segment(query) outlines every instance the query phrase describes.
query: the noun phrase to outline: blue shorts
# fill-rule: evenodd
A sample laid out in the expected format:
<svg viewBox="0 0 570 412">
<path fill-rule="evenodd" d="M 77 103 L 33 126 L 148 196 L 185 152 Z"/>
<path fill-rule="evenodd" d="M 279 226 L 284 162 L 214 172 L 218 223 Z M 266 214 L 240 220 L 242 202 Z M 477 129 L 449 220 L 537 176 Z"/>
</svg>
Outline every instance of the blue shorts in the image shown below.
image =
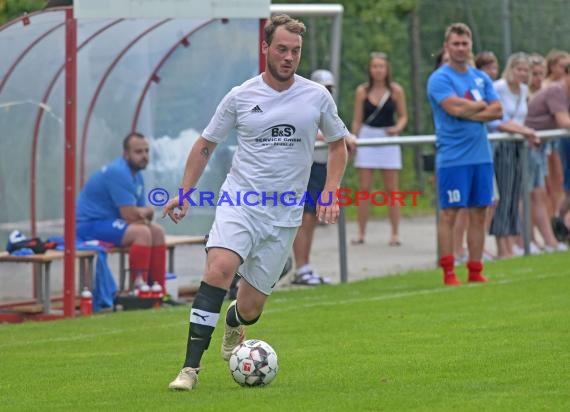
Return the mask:
<svg viewBox="0 0 570 412">
<path fill-rule="evenodd" d="M 439 198 L 440 209 L 453 208 L 485 207 L 492 204 L 493 194 L 493 166 L 491 163 L 467 165 L 437 168 L 437 179 Z"/>
<path fill-rule="evenodd" d="M 326 163 L 316 163 L 316 162 L 312 164 L 307 190 L 314 204 L 309 201 L 304 203 L 304 213 L 309 213 L 316 214 L 316 207 L 320 193 L 323 191 L 324 187 L 326 181 L 327 169 Z"/>
<path fill-rule="evenodd" d="M 128 227 L 128 223 L 122 219 L 117 219 L 113 220 L 103 220 L 83 222 L 77 222 L 76 229 L 76 235 L 78 239 L 82 241 L 93 240 L 100 240 L 106 242 L 112 243 L 117 246 L 121 245 L 125 233 Z"/>
</svg>

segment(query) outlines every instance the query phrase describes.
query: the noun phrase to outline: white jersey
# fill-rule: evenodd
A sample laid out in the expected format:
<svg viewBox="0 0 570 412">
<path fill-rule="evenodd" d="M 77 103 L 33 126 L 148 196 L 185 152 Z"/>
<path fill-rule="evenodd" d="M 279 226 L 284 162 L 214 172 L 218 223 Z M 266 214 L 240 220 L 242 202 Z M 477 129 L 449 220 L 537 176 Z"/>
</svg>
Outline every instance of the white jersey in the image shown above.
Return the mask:
<svg viewBox="0 0 570 412">
<path fill-rule="evenodd" d="M 338 115 L 335 102 L 325 87 L 295 74 L 293 85 L 289 89 L 279 92 L 267 85 L 259 75 L 232 89 L 223 99 L 202 135 L 207 140 L 218 143 L 226 139 L 232 129 L 236 128 L 238 146 L 231 168 L 221 189 L 221 195 L 230 196 L 233 205 L 239 204 L 249 213 L 262 220 L 277 226 L 292 227 L 300 225 L 304 206 L 299 203 L 305 192 L 309 176 L 317 130 L 321 130 L 327 142 L 337 141 L 348 135 L 348 130 Z M 259 201 L 258 205 L 248 206 L 241 200 L 246 192 L 255 192 L 249 198 L 250 205 L 255 199 Z M 291 205 L 293 198 L 297 199 L 295 205 Z M 230 203 L 220 203 L 224 207 Z M 286 197 L 280 196 L 287 192 Z"/>
</svg>

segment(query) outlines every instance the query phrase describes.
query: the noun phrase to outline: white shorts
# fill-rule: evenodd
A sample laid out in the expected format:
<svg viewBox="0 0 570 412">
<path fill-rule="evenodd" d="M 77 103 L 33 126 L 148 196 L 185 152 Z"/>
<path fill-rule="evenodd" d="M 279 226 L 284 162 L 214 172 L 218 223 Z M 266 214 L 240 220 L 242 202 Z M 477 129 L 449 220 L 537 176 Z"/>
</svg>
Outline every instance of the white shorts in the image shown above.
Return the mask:
<svg viewBox="0 0 570 412">
<path fill-rule="evenodd" d="M 357 148 L 354 163 L 355 168 L 376 169 L 387 169 L 398 170 L 402 169 L 401 149 L 399 145 L 383 145 L 381 146 L 365 146 Z M 384 128 L 373 127 L 366 125 L 362 125 L 358 137 L 361 138 L 372 138 L 389 137 Z"/>
<path fill-rule="evenodd" d="M 266 295 L 270 295 L 281 274 L 291 250 L 298 228 L 294 227 L 279 227 L 256 219 L 239 206 L 217 206 L 215 215 L 215 219 L 210 232 L 206 248 L 219 247 L 231 250 L 238 254 L 241 258 L 243 263 L 240 269 L 240 274 L 253 287 Z"/>
</svg>

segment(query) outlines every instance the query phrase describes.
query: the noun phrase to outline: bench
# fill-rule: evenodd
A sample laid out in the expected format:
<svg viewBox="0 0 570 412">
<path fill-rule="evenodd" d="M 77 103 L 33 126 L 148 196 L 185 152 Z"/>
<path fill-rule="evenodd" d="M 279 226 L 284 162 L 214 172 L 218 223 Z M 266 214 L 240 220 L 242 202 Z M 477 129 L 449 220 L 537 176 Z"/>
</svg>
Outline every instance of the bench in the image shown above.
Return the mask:
<svg viewBox="0 0 570 412">
<path fill-rule="evenodd" d="M 65 254 L 63 251 L 49 250 L 42 254 L 19 256 L 11 255 L 7 252 L 0 252 L 0 262 L 15 263 L 30 263 L 34 265 L 36 269 L 34 272 L 34 296 L 40 306 L 41 305 L 43 313 L 48 314 L 51 309 L 51 293 L 50 289 L 51 263 L 58 260 L 64 260 Z M 96 253 L 95 251 L 78 251 L 74 254 L 79 261 L 79 291 L 85 286 L 92 288 L 93 270 L 93 264 Z"/>
<path fill-rule="evenodd" d="M 179 246 L 192 245 L 206 245 L 206 237 L 201 235 L 197 236 L 177 235 L 166 235 L 165 239 L 165 243 L 168 255 L 168 263 L 167 272 L 174 273 L 175 253 L 175 248 Z M 128 269 L 127 270 L 126 256 L 128 255 L 129 247 L 115 247 L 107 249 L 107 254 L 119 254 L 119 292 L 124 292 Z M 129 276 L 129 281 L 128 290 L 131 290 L 133 286 L 132 284 L 133 280 Z"/>
</svg>

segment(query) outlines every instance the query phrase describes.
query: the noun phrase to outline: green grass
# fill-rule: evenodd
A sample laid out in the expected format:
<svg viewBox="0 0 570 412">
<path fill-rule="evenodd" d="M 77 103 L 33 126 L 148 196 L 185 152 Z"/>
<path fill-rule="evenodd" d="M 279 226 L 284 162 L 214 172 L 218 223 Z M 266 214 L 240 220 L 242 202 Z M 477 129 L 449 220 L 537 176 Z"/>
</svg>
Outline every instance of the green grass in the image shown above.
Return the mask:
<svg viewBox="0 0 570 412">
<path fill-rule="evenodd" d="M 483 285 L 467 285 L 456 288 L 442 287 L 438 271 L 417 272 L 347 284 L 273 293 L 259 322 L 248 330 L 249 337 L 267 340 L 279 354 L 280 370 L 275 382 L 264 388 L 241 388 L 233 382 L 219 354 L 221 328 L 216 329 L 211 349 L 205 355 L 198 388 L 190 393 L 171 393 L 165 387 L 177 373 L 184 355 L 187 330 L 188 307 L 117 313 L 63 321 L 0 326 L 0 410 L 13 411 L 45 410 L 144 411 L 148 410 L 243 411 L 561 411 L 570 410 L 570 298 L 570 272 L 567 253 L 544 256 L 497 262 L 486 266 L 492 281 Z M 459 275 L 464 278 L 464 268 L 459 268 Z"/>
</svg>

